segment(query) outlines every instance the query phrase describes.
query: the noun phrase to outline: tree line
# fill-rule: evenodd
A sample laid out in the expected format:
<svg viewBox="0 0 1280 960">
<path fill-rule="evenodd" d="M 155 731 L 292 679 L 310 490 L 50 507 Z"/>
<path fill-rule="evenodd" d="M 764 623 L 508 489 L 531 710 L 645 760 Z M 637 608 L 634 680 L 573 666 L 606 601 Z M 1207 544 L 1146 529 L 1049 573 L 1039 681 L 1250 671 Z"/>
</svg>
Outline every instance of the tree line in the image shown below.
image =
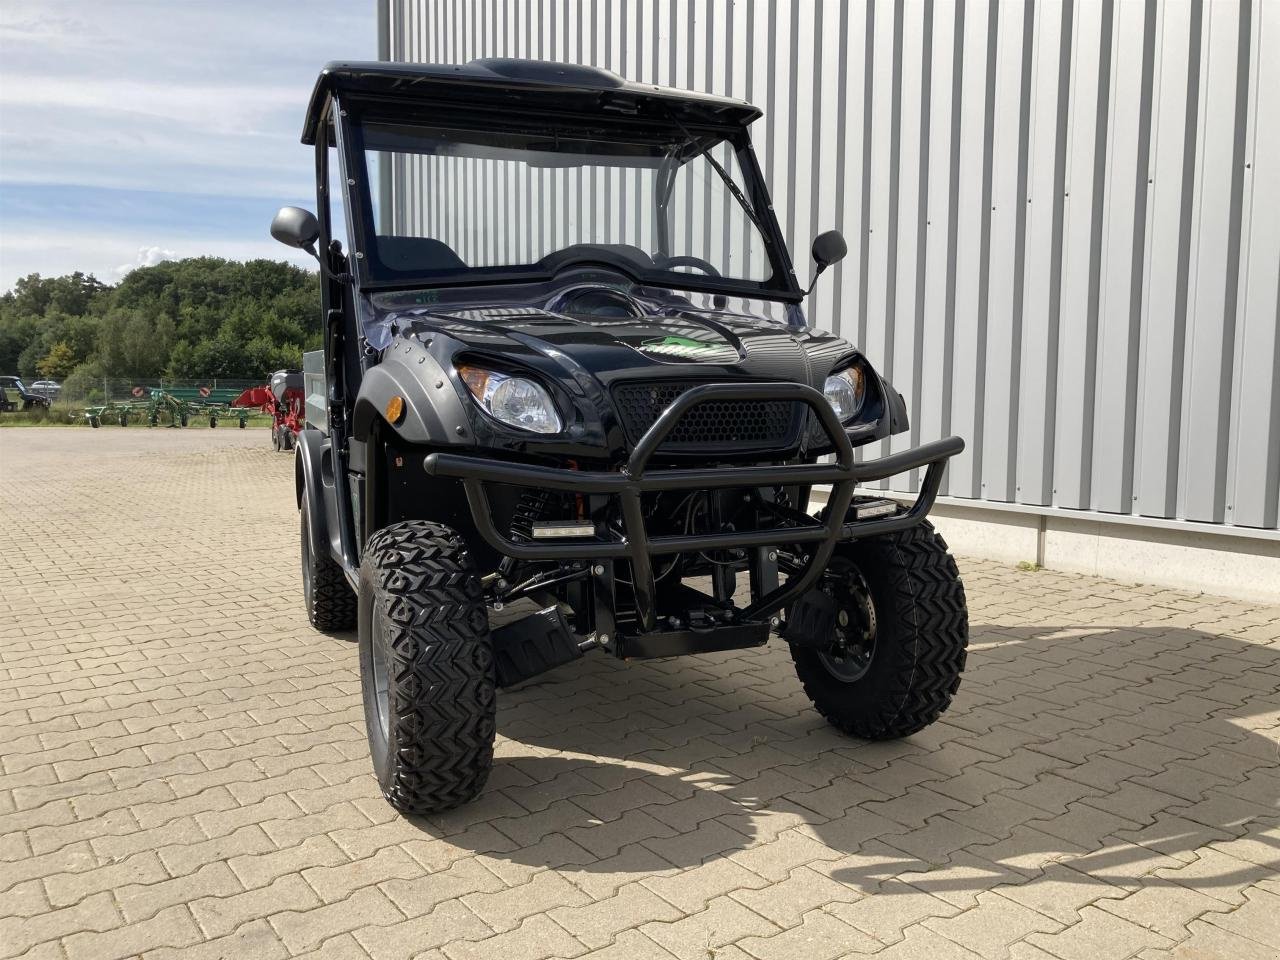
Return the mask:
<svg viewBox="0 0 1280 960">
<path fill-rule="evenodd" d="M 300 369 L 302 352 L 320 347 L 318 276 L 292 264 L 262 259 L 243 262 L 199 256 L 134 269 L 113 287 L 81 272 L 57 277 L 26 276 L 0 297 L 0 374 L 15 374 L 27 380 L 55 379 L 71 390 L 105 378 L 160 379 L 264 379 L 276 369 Z"/>
</svg>

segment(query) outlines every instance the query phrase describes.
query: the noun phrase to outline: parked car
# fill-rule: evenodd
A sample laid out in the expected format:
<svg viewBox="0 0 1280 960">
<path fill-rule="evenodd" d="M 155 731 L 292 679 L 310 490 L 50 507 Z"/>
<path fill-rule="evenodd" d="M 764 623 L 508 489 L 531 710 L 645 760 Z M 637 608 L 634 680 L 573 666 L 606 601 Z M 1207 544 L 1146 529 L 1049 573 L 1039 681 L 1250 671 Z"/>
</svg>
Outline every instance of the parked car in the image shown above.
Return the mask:
<svg viewBox="0 0 1280 960">
<path fill-rule="evenodd" d="M 57 397 L 62 389 L 61 384 L 53 380 L 46 379 L 37 381 L 31 384 L 31 392 L 48 398 L 53 399 Z"/>
<path fill-rule="evenodd" d="M 17 376 L 0 376 L 0 411 L 9 412 L 19 410 L 28 411 L 38 407 L 49 408 L 50 404 L 50 398 L 28 389 Z"/>
</svg>

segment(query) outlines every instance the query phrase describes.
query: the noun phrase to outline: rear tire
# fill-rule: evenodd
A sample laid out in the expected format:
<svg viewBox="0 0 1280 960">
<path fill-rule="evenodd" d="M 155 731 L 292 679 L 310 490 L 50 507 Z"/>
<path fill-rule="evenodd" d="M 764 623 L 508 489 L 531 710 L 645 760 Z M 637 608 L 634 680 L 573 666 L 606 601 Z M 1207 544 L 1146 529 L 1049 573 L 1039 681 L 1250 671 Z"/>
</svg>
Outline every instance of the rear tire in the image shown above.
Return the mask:
<svg viewBox="0 0 1280 960">
<path fill-rule="evenodd" d="M 863 642 L 861 663 L 855 651 L 840 657 L 792 645 L 791 653 L 799 679 L 816 709 L 840 731 L 868 740 L 896 739 L 918 732 L 942 716 L 957 691 L 966 660 L 968 620 L 964 588 L 946 544 L 927 521 L 899 533 L 839 546 L 828 572 L 836 587 L 832 592 L 839 609 L 857 612 L 869 597 L 871 642 Z"/>
<path fill-rule="evenodd" d="M 487 780 L 492 763 L 495 730 L 496 694 L 491 637 L 479 580 L 463 540 L 448 527 L 424 521 L 409 521 L 388 526 L 371 536 L 362 559 L 359 596 L 360 666 L 367 730 L 375 773 L 386 801 L 403 814 L 418 815 L 451 809 L 478 796 Z"/>
<path fill-rule="evenodd" d="M 328 633 L 350 631 L 356 624 L 357 598 L 347 581 L 341 566 L 328 555 L 317 556 L 312 549 L 310 508 L 304 491 L 300 512 L 301 549 L 304 601 L 309 621 L 318 630 Z"/>
</svg>

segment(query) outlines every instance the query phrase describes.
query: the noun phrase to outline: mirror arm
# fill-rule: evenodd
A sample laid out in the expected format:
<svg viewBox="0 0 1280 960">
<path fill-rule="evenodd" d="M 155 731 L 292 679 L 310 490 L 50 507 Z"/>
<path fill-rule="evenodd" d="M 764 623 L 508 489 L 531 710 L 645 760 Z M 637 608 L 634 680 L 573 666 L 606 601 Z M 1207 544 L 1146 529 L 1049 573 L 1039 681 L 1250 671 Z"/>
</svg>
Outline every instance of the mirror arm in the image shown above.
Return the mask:
<svg viewBox="0 0 1280 960">
<path fill-rule="evenodd" d="M 326 279 L 337 282 L 346 282 L 353 279 L 353 275 L 349 272 L 336 273 L 326 262 L 325 258 L 318 254 L 314 241 L 303 245 L 298 248 L 310 254 L 317 262 L 321 275 Z"/>
<path fill-rule="evenodd" d="M 803 296 L 806 297 L 812 292 L 819 278 L 830 264 L 820 262 L 817 263 L 809 285 L 803 292 Z"/>
</svg>

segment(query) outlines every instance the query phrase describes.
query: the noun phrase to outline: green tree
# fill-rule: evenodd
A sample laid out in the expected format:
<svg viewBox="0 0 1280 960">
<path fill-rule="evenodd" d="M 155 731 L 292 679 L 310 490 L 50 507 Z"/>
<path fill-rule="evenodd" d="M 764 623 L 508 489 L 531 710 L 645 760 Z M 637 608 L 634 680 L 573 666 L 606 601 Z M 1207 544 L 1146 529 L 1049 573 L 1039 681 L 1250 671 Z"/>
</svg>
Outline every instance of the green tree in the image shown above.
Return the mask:
<svg viewBox="0 0 1280 960">
<path fill-rule="evenodd" d="M 18 370 L 19 358 L 26 347 L 39 337 L 41 320 L 37 317 L 5 312 L 0 305 L 0 375 L 14 375 Z"/>
<path fill-rule="evenodd" d="M 41 377 L 46 379 L 61 380 L 68 376 L 77 366 L 77 358 L 69 345 L 64 341 L 57 341 L 47 355 L 36 364 L 36 369 Z"/>
<path fill-rule="evenodd" d="M 132 270 L 113 288 L 82 272 L 48 278 L 32 273 L 0 297 L 0 374 L 15 373 L 31 378 L 48 358 L 71 378 L 87 382 L 104 377 L 260 378 L 281 367 L 298 368 L 302 351 L 320 345 L 319 286 L 318 275 L 281 261 L 255 260 L 242 263 L 214 257 L 196 257 Z"/>
<path fill-rule="evenodd" d="M 95 300 L 110 289 L 91 275 L 77 271 L 72 274 L 60 277 L 44 278 L 37 274 L 31 274 L 17 281 L 12 291 L 4 295 L 17 312 L 30 316 L 42 316 L 52 309 L 68 315 L 82 315 L 89 311 Z"/>
</svg>

